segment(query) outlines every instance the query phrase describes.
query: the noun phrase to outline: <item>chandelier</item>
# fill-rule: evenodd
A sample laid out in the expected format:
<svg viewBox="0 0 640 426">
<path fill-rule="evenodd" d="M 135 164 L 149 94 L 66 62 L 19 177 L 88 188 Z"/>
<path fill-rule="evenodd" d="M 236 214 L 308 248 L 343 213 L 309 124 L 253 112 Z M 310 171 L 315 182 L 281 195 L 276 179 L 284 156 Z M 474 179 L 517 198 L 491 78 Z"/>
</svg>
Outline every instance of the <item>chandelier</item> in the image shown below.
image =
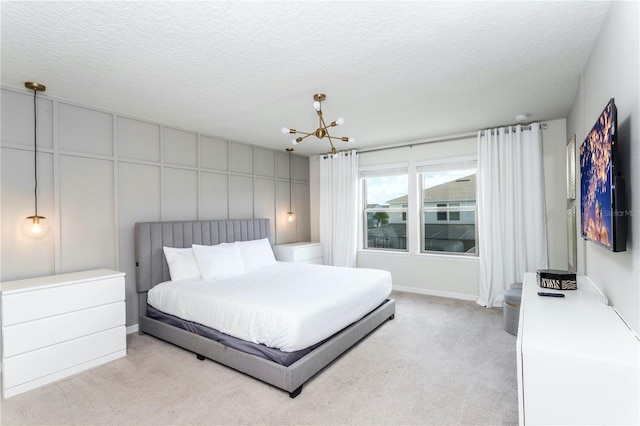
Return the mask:
<svg viewBox="0 0 640 426">
<path fill-rule="evenodd" d="M 319 120 L 319 127 L 313 132 L 309 133 L 283 127 L 281 131 L 285 134 L 301 134 L 305 136 L 298 137 L 292 140 L 293 145 L 296 145 L 309 136 L 314 135 L 319 139 L 327 138 L 331 146 L 331 151 L 334 155 L 337 151 L 333 144 L 333 140 L 339 140 L 343 142 L 353 143 L 356 141 L 352 138 L 346 137 L 334 137 L 329 135 L 329 128 L 341 125 L 344 123 L 344 119 L 341 117 L 331 123 L 327 126 L 324 121 L 321 104 L 326 98 L 326 94 L 318 93 L 313 96 L 314 100 L 313 106 L 317 113 Z"/>
</svg>

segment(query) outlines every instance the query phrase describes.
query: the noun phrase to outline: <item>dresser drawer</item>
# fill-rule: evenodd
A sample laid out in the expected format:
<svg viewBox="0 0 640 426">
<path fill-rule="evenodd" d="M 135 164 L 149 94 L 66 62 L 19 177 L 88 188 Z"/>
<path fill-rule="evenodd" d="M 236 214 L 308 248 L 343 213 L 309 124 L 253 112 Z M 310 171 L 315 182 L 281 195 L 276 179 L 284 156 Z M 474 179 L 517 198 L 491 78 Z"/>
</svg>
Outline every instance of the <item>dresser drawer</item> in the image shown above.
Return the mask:
<svg viewBox="0 0 640 426">
<path fill-rule="evenodd" d="M 51 317 L 4 327 L 3 331 L 4 337 L 4 357 L 8 358 L 29 351 L 42 348 L 117 327 L 125 325 L 126 310 L 124 301 L 122 301 Z"/>
<path fill-rule="evenodd" d="M 53 316 L 74 311 L 125 300 L 125 294 L 124 277 L 120 276 L 65 285 L 33 290 L 17 291 L 2 294 L 2 311 L 3 325 L 6 326 Z"/>
<path fill-rule="evenodd" d="M 5 392 L 15 386 L 45 377 L 116 352 L 126 350 L 126 328 L 122 326 L 116 328 L 48 347 L 5 359 L 3 367 L 3 379 Z"/>
<path fill-rule="evenodd" d="M 274 246 L 274 253 L 278 261 L 297 262 L 307 261 L 313 259 L 321 259 L 323 255 L 322 250 L 322 245 L 318 243 L 301 242 L 303 243 L 295 243 L 279 245 Z"/>
</svg>

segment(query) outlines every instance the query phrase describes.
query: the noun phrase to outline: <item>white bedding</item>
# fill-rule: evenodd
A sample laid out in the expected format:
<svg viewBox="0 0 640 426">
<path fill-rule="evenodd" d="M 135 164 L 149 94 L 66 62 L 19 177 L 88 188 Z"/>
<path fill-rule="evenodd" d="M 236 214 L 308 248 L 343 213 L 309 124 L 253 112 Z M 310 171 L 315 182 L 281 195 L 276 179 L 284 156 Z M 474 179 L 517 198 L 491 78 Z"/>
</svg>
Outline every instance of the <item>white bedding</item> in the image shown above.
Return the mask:
<svg viewBox="0 0 640 426">
<path fill-rule="evenodd" d="M 289 352 L 306 348 L 321 341 L 361 318 L 385 300 L 391 292 L 391 275 L 387 271 L 368 269 L 345 268 L 297 263 L 278 262 L 277 266 L 269 267 L 236 276 L 214 280 L 190 280 L 165 282 L 157 285 L 148 292 L 148 303 L 155 308 L 180 318 L 202 324 L 238 338 Z"/>
</svg>

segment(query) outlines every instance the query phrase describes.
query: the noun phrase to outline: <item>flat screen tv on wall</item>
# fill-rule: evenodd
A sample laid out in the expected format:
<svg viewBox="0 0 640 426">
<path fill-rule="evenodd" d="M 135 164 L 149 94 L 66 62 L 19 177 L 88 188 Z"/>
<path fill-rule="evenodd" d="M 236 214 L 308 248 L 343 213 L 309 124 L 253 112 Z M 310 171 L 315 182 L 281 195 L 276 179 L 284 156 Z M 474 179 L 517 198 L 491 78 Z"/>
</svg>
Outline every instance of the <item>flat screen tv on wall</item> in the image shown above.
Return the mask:
<svg viewBox="0 0 640 426">
<path fill-rule="evenodd" d="M 601 245 L 614 252 L 626 251 L 626 215 L 624 178 L 620 175 L 617 154 L 617 111 L 613 97 L 607 104 L 590 131 L 580 148 L 581 222 L 582 237 Z"/>
</svg>

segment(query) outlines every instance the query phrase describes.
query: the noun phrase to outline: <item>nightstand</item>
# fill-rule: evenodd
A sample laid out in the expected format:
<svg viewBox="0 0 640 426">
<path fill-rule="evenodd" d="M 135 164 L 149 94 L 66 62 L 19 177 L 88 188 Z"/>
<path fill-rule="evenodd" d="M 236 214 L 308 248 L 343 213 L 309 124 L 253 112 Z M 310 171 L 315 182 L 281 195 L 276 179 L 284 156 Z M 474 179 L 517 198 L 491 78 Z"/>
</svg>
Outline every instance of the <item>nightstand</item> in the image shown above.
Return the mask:
<svg viewBox="0 0 640 426">
<path fill-rule="evenodd" d="M 323 264 L 323 258 L 322 247 L 320 243 L 304 242 L 298 242 L 296 243 L 282 244 L 273 246 L 274 254 L 277 260 L 289 262 L 298 262 L 314 264 Z"/>
</svg>

